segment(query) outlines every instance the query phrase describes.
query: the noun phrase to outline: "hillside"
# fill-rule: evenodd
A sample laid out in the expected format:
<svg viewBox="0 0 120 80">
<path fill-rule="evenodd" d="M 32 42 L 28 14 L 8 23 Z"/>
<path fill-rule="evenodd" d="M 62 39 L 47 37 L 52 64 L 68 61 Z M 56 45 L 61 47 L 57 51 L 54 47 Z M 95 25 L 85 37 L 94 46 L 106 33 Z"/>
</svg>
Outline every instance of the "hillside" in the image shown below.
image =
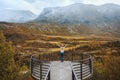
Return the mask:
<svg viewBox="0 0 120 80">
<path fill-rule="evenodd" d="M 37 34 L 41 34 L 42 36 L 42 34 L 57 35 L 83 35 L 87 36 L 90 35 L 105 36 L 111 36 L 120 37 L 119 25 L 116 27 L 112 26 L 114 27 L 106 26 L 102 27 L 96 26 L 96 27 L 84 25 L 74 25 L 58 24 L 52 24 L 36 23 L 24 23 L 20 24 L 14 23 L 10 23 L 0 22 L 0 28 L 2 29 L 6 29 L 6 27 L 9 31 L 9 28 L 13 28 L 16 32 L 18 30 L 19 33 L 19 30 L 17 29 L 22 28 L 27 28 L 31 30 L 31 32 L 33 32 Z"/>
<path fill-rule="evenodd" d="M 119 69 L 120 71 L 120 67 L 118 66 L 120 63 L 120 48 L 119 50 L 120 44 L 120 37 L 114 37 L 116 36 L 112 34 L 108 34 L 104 35 L 101 31 L 101 35 L 99 30 L 97 34 L 97 32 L 95 29 L 88 29 L 91 28 L 92 27 L 81 25 L 70 25 L 50 24 L 30 23 L 17 24 L 19 23 L 9 23 L 1 22 L 0 25 L 0 32 L 3 34 L 1 38 L 7 39 L 5 40 L 1 39 L 1 41 L 3 41 L 0 45 L 3 45 L 3 42 L 9 42 L 9 44 L 12 44 L 13 48 L 15 51 L 14 57 L 15 63 L 18 67 L 17 66 L 18 71 L 17 71 L 20 76 L 14 75 L 15 76 L 20 79 L 16 79 L 18 80 L 24 80 L 26 79 L 35 80 L 30 77 L 29 69 L 30 59 L 31 55 L 39 55 L 42 57 L 39 59 L 44 60 L 48 59 L 48 58 L 44 56 L 47 55 L 47 57 L 50 53 L 51 57 L 50 58 L 54 60 L 58 60 L 60 56 L 59 53 L 58 55 L 60 49 L 59 48 L 57 45 L 58 44 L 68 44 L 68 45 L 65 49 L 65 60 L 71 59 L 71 57 L 70 53 L 73 53 L 77 55 L 73 57 L 77 59 L 80 57 L 78 55 L 82 53 L 91 54 L 94 58 L 94 73 L 92 77 L 93 80 L 104 80 L 107 78 L 110 80 L 119 80 L 119 75 L 115 75 L 118 74 L 120 74 Z M 9 48 L 6 48 L 6 44 L 0 48 L 2 49 L 1 52 L 3 54 L 0 59 L 3 61 L 3 60 L 11 62 L 8 58 L 11 58 L 9 57 L 3 58 L 5 53 L 4 54 L 3 51 L 7 51 L 5 52 L 8 53 L 6 56 L 10 56 L 10 52 L 9 54 L 8 52 Z M 10 72 L 12 68 L 15 70 L 15 69 L 16 68 L 10 67 Z M 96 31 L 94 34 L 92 31 L 92 30 Z M 3 75 L 6 74 L 8 73 L 3 73 Z M 73 32 L 77 32 L 78 33 L 73 33 Z M 104 28 L 103 30 L 105 31 L 105 29 Z M 91 33 L 91 34 L 89 33 L 90 31 Z M 11 46 L 10 49 L 12 49 Z M 12 72 L 11 75 L 13 75 Z M 108 30 L 107 28 L 106 29 L 107 30 Z M 70 28 L 70 32 L 69 30 Z M 112 74 L 112 78 L 111 76 Z"/>
</svg>

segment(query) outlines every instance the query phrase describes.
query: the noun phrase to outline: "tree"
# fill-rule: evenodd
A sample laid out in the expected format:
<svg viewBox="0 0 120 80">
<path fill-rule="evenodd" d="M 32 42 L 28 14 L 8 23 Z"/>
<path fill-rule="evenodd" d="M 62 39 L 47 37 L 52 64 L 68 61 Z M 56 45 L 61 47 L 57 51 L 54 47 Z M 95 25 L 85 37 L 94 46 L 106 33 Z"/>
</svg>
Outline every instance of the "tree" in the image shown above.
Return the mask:
<svg viewBox="0 0 120 80">
<path fill-rule="evenodd" d="M 0 32 L 0 80 L 16 80 L 17 76 L 17 71 L 18 73 L 17 68 L 15 64 L 14 57 L 14 50 L 12 44 L 9 42 L 7 42 L 1 30 Z"/>
</svg>

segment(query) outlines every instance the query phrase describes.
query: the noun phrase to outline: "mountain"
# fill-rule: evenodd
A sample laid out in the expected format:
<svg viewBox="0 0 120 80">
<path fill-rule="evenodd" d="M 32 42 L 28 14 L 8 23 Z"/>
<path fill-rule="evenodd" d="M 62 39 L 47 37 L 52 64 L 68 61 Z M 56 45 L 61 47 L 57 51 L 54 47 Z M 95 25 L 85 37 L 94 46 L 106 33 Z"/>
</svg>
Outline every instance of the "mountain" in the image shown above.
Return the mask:
<svg viewBox="0 0 120 80">
<path fill-rule="evenodd" d="M 42 13 L 38 16 L 38 18 L 33 21 L 36 22 L 55 23 L 70 24 L 79 24 L 94 25 L 104 25 L 109 24 L 109 25 L 113 24 L 117 24 L 120 23 L 120 5 L 112 4 L 106 4 L 99 6 L 97 6 L 89 4 L 85 4 L 77 3 L 78 4 L 73 4 L 68 6 L 62 7 L 53 7 L 45 8 Z"/>
<path fill-rule="evenodd" d="M 21 23 L 26 22 L 32 20 L 36 18 L 36 15 L 29 11 L 21 10 L 13 10 L 3 9 L 5 10 L 0 10 L 0 22 L 12 22 Z"/>
</svg>

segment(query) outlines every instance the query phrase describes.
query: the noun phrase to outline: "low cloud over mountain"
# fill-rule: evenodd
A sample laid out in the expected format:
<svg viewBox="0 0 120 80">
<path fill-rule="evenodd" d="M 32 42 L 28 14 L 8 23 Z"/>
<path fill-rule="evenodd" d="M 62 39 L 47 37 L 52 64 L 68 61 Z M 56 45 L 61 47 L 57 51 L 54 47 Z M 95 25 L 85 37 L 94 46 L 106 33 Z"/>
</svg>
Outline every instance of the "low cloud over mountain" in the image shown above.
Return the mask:
<svg viewBox="0 0 120 80">
<path fill-rule="evenodd" d="M 0 10 L 0 21 L 3 22 L 14 22 L 21 23 L 26 22 L 32 20 L 36 18 L 36 15 L 29 11 L 19 10 L 10 10 L 6 9 L 4 10 Z"/>
</svg>

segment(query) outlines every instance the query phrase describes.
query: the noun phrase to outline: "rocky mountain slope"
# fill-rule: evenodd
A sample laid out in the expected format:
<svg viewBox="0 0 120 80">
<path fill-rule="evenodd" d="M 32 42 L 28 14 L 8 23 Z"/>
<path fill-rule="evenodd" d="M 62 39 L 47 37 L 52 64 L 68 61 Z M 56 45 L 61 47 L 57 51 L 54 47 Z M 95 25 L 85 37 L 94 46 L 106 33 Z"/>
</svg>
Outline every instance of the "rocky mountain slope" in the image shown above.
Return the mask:
<svg viewBox="0 0 120 80">
<path fill-rule="evenodd" d="M 81 24 L 92 25 L 97 25 L 95 24 L 103 25 L 101 26 L 108 24 L 106 25 L 118 24 L 120 21 L 120 5 L 112 4 L 106 4 L 99 6 L 92 5 L 88 4 L 84 4 L 78 3 L 77 4 L 73 4 L 65 7 L 55 7 L 45 8 L 41 14 L 40 14 L 38 18 L 33 21 L 38 22 L 42 22 L 55 23 L 70 24 Z"/>
</svg>

